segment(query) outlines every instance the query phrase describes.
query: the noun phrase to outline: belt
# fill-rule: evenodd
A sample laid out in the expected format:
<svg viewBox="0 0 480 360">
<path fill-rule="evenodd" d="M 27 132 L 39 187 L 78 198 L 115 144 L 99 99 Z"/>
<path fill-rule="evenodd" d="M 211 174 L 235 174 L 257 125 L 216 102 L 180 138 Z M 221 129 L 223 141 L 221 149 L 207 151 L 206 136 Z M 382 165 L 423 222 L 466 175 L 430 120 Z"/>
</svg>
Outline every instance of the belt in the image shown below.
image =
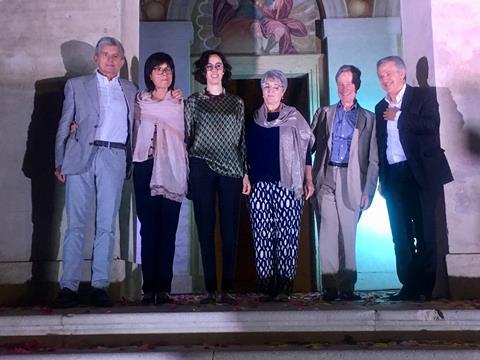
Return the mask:
<svg viewBox="0 0 480 360">
<path fill-rule="evenodd" d="M 126 149 L 126 145 L 124 143 L 112 142 L 97 140 L 96 139 L 93 143 L 93 145 L 102 147 L 113 148 L 122 149 Z"/>
<path fill-rule="evenodd" d="M 348 167 L 348 163 L 341 163 L 330 161 L 328 163 L 329 166 L 345 168 Z"/>
</svg>

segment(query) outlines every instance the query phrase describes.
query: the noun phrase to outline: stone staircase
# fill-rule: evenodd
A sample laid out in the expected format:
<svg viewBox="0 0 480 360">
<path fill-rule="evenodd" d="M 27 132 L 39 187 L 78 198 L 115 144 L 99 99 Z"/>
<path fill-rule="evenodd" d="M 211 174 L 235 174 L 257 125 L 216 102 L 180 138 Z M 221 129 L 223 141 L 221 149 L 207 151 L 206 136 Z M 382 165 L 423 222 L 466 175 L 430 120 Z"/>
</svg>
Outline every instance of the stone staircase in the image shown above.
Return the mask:
<svg viewBox="0 0 480 360">
<path fill-rule="evenodd" d="M 133 304 L 120 304 L 110 309 L 91 308 L 86 306 L 60 311 L 44 307 L 0 309 L 0 357 L 7 359 L 216 359 L 373 359 L 463 359 L 480 359 L 480 305 L 474 301 L 466 302 L 435 301 L 429 302 L 391 302 L 377 298 L 366 298 L 362 301 L 324 303 L 314 295 L 296 295 L 289 303 L 259 303 L 249 296 L 239 297 L 239 305 L 200 305 L 190 296 L 178 296 L 175 304 L 156 306 L 140 306 Z"/>
</svg>

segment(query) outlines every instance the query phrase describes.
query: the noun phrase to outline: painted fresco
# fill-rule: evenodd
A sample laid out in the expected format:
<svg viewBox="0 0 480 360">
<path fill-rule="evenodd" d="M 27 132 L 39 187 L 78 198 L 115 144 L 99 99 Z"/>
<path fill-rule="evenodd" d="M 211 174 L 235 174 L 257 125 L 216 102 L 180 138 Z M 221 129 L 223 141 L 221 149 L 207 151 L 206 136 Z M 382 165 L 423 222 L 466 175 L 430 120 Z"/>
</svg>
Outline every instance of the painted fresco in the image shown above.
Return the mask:
<svg viewBox="0 0 480 360">
<path fill-rule="evenodd" d="M 316 51 L 315 20 L 320 18 L 318 9 L 315 0 L 199 0 L 192 16 L 192 20 L 195 28 L 195 38 L 193 48 L 193 53 L 198 53 L 206 49 L 217 49 L 226 53 L 267 55 L 272 54 L 285 54 L 312 53 Z"/>
</svg>

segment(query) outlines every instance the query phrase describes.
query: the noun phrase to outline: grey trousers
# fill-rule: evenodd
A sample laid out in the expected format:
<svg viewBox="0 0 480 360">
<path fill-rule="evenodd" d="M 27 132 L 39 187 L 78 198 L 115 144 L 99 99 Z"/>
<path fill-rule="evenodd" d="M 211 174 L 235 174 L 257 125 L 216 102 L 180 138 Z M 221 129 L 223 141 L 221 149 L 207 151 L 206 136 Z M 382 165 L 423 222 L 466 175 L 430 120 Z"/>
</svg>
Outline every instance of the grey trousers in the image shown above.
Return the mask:
<svg viewBox="0 0 480 360">
<path fill-rule="evenodd" d="M 61 287 L 66 287 L 74 291 L 78 290 L 81 278 L 84 248 L 85 244 L 85 233 L 95 223 L 95 235 L 93 247 L 92 274 L 91 285 L 96 288 L 103 288 L 109 286 L 113 254 L 115 226 L 121 199 L 122 189 L 126 172 L 126 150 L 102 147 L 97 147 L 93 153 L 87 171 L 77 175 L 67 175 L 66 186 L 65 204 L 67 219 L 67 227 L 65 234 L 63 248 L 63 271 L 60 283 Z M 96 213 L 92 213 L 96 206 Z"/>
<path fill-rule="evenodd" d="M 320 266 L 322 277 L 322 288 L 334 288 L 344 291 L 353 291 L 356 280 L 356 260 L 355 251 L 356 229 L 359 216 L 359 210 L 354 211 L 345 206 L 344 197 L 347 190 L 347 168 L 328 166 L 324 180 L 320 187 L 316 193 L 316 212 L 318 227 L 318 235 L 320 259 Z"/>
</svg>

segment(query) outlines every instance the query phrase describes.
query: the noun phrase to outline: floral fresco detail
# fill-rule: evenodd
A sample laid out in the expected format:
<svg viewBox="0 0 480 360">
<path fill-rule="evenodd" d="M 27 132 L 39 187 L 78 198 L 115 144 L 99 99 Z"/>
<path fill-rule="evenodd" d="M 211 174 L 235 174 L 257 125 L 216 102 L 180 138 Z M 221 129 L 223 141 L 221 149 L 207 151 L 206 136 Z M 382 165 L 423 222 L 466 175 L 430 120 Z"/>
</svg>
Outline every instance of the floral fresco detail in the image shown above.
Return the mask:
<svg viewBox="0 0 480 360">
<path fill-rule="evenodd" d="M 294 18 L 290 17 L 294 4 L 294 0 L 213 0 L 213 7 L 212 29 L 214 36 L 221 37 L 233 27 L 237 27 L 248 28 L 251 36 L 255 39 L 255 52 L 259 53 L 268 54 L 278 45 L 278 54 L 294 54 L 298 52 L 292 41 L 292 36 L 299 37 L 306 37 L 308 33 L 307 28 L 303 22 Z"/>
</svg>

